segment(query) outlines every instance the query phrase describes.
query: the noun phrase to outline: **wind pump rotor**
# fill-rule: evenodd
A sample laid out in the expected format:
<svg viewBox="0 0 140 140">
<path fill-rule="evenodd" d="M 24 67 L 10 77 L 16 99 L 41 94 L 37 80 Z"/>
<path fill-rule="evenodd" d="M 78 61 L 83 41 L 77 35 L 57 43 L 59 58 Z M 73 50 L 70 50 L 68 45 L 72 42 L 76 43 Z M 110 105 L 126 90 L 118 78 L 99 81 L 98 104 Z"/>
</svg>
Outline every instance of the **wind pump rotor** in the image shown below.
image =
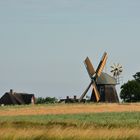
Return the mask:
<svg viewBox="0 0 140 140">
<path fill-rule="evenodd" d="M 120 63 L 116 64 L 114 63 L 111 67 L 111 71 L 110 71 L 116 79 L 119 75 L 120 77 L 121 72 L 122 74 L 123 68 L 122 70 L 122 65 L 118 64 Z"/>
</svg>

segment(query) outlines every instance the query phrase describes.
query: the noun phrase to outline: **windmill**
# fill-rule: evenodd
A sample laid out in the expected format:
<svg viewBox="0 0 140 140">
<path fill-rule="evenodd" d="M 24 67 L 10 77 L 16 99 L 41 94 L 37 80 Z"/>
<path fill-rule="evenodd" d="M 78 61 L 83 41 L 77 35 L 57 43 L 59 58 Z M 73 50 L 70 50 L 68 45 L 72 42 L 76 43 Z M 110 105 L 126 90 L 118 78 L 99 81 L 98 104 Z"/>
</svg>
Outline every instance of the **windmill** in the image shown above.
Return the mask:
<svg viewBox="0 0 140 140">
<path fill-rule="evenodd" d="M 97 87 L 96 83 L 98 76 L 99 78 L 103 70 L 107 60 L 107 55 L 106 51 L 103 55 L 101 60 L 95 72 L 95 68 L 94 70 L 93 66 L 89 58 L 87 57 L 84 62 L 86 68 L 89 75 L 91 81 L 90 83 L 79 99 L 79 101 L 83 101 L 82 100 L 87 93 L 91 86 L 93 88 L 92 91 L 93 96 L 95 97 L 95 101 L 98 102 L 100 101 L 100 94 Z"/>
<path fill-rule="evenodd" d="M 88 86 L 79 99 L 79 102 L 81 102 L 87 93 L 90 88 L 92 87 L 92 91 L 91 98 L 90 100 L 96 102 L 119 102 L 119 101 L 116 89 L 115 87 L 117 83 L 115 78 L 106 73 L 102 72 L 105 66 L 107 59 L 107 54 L 106 51 L 103 55 L 101 60 L 96 70 L 96 72 L 92 64 L 89 58 L 87 57 L 84 62 L 86 68 L 91 81 Z"/>
<path fill-rule="evenodd" d="M 110 71 L 113 75 L 113 76 L 117 81 L 118 84 L 120 81 L 120 74 L 122 73 L 123 69 L 122 68 L 122 64 L 121 66 L 118 62 L 118 64 L 113 64 L 111 67 L 111 71 Z"/>
</svg>

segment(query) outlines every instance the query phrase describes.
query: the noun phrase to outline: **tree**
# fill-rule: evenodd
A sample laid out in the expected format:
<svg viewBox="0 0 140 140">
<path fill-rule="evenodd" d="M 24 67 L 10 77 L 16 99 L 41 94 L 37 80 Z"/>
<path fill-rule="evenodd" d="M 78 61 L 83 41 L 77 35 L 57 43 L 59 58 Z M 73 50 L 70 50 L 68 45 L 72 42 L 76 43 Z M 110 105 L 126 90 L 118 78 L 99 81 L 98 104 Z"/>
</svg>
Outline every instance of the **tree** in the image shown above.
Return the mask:
<svg viewBox="0 0 140 140">
<path fill-rule="evenodd" d="M 56 103 L 57 101 L 58 100 L 54 97 L 52 98 L 50 97 L 46 97 L 45 99 L 45 103 Z"/>
<path fill-rule="evenodd" d="M 137 72 L 133 77 L 136 79 L 129 81 L 121 86 L 121 89 L 120 98 L 123 99 L 124 102 L 139 102 L 140 100 L 140 72 Z"/>
<path fill-rule="evenodd" d="M 138 72 L 134 75 L 133 76 L 137 82 L 140 82 L 140 72 Z"/>
<path fill-rule="evenodd" d="M 36 102 L 37 104 L 41 104 L 45 103 L 45 99 L 41 97 L 37 97 L 39 98 L 36 98 Z"/>
<path fill-rule="evenodd" d="M 39 104 L 43 104 L 52 103 L 56 103 L 57 101 L 57 100 L 54 96 L 53 98 L 49 97 L 44 98 L 40 97 L 36 98 L 36 103 Z"/>
</svg>

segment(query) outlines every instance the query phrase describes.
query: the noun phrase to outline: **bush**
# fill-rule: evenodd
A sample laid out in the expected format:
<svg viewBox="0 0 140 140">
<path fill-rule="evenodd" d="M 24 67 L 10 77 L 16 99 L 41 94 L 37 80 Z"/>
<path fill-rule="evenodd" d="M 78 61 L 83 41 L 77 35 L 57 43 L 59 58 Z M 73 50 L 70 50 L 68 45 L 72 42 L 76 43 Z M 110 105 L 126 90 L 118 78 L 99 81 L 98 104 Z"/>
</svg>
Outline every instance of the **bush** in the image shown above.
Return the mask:
<svg viewBox="0 0 140 140">
<path fill-rule="evenodd" d="M 40 97 L 36 98 L 36 103 L 38 104 L 42 104 L 55 103 L 58 101 L 55 97 L 51 98 L 51 97 L 42 98 L 44 97 Z"/>
</svg>

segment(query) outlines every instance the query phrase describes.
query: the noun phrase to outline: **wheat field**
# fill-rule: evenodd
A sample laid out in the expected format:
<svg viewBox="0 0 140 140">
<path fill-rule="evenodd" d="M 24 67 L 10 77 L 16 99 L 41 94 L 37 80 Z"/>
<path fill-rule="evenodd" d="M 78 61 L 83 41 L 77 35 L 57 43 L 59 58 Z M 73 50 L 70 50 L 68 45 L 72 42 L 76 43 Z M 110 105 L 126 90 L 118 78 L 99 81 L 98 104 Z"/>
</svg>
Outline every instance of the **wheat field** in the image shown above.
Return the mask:
<svg viewBox="0 0 140 140">
<path fill-rule="evenodd" d="M 88 104 L 56 104 L 52 105 L 50 104 L 44 105 L 40 105 L 20 106 L 9 106 L 1 107 L 0 110 L 0 116 L 7 116 L 28 115 L 36 115 L 59 114 L 72 114 L 87 113 L 91 113 L 108 112 L 129 112 L 140 111 L 140 103 L 121 104 L 102 104 L 90 104 L 86 103 Z"/>
<path fill-rule="evenodd" d="M 0 129 L 0 136 L 2 140 L 41 140 L 72 140 L 70 139 L 77 140 L 139 140 L 140 138 L 140 133 L 139 129 L 109 129 L 111 130 L 105 129 L 77 129 L 69 128 L 63 129 L 59 127 L 54 127 L 56 128 L 48 129 L 42 129 L 44 130 L 32 128 L 33 129 L 22 129 L 10 128 Z"/>
<path fill-rule="evenodd" d="M 8 106 L 0 107 L 0 140 L 59 140 L 140 140 L 140 103 L 136 103 L 134 104 L 71 104 L 37 105 L 13 106 Z"/>
</svg>

